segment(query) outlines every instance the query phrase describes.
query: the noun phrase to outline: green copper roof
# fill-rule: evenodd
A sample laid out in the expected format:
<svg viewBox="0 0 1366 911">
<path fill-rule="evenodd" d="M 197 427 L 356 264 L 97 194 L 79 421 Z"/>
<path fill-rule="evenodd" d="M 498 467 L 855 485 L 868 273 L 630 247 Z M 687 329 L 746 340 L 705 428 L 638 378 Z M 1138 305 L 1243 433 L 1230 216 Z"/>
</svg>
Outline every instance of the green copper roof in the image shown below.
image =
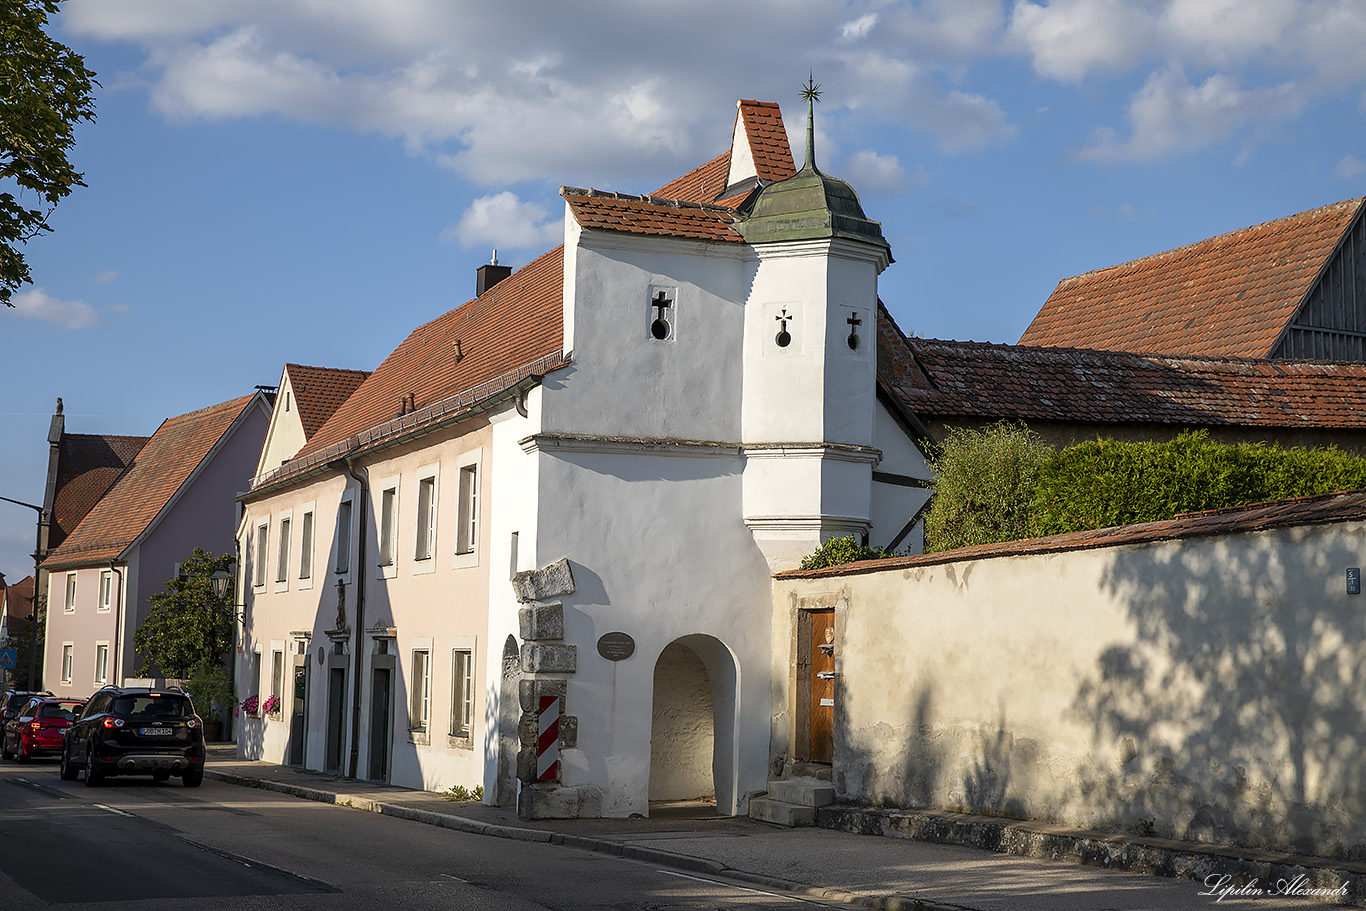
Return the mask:
<svg viewBox="0 0 1366 911">
<path fill-rule="evenodd" d="M 831 238 L 845 238 L 891 249 L 882 233 L 880 223 L 866 218 L 856 193 L 847 182 L 822 173 L 815 164 L 813 104 L 819 93 L 819 86 L 809 87 L 803 94 L 808 103 L 807 142 L 805 163 L 801 170 L 791 178 L 771 184 L 760 191 L 749 216 L 732 226 L 751 244 Z"/>
</svg>

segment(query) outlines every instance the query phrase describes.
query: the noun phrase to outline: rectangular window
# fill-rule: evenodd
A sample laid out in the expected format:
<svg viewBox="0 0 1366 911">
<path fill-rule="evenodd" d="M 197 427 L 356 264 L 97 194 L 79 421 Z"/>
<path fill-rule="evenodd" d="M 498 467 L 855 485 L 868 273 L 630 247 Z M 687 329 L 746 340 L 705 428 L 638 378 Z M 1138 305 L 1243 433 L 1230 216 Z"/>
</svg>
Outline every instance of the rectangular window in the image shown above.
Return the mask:
<svg viewBox="0 0 1366 911">
<path fill-rule="evenodd" d="M 314 515 L 312 511 L 303 513 L 301 528 L 301 545 L 299 578 L 302 580 L 311 578 L 311 566 L 313 547 L 313 537 Z"/>
<path fill-rule="evenodd" d="M 269 528 L 267 524 L 260 524 L 257 529 L 257 534 L 253 586 L 264 586 L 266 579 L 266 566 Z"/>
<path fill-rule="evenodd" d="M 426 650 L 417 650 L 412 652 L 412 676 L 410 692 L 410 729 L 416 731 L 427 731 L 430 709 L 430 652 Z"/>
<path fill-rule="evenodd" d="M 94 682 L 97 684 L 104 684 L 108 682 L 108 667 L 109 645 L 104 643 L 100 643 L 96 645 Z"/>
<path fill-rule="evenodd" d="M 432 544 L 435 526 L 436 498 L 436 480 L 434 476 L 420 479 L 418 489 L 417 526 L 415 556 L 415 560 L 429 560 L 432 555 Z"/>
<path fill-rule="evenodd" d="M 65 684 L 70 684 L 73 676 L 74 654 L 74 643 L 64 643 L 62 649 L 61 682 Z"/>
<path fill-rule="evenodd" d="M 473 652 L 469 649 L 452 649 L 452 694 L 450 727 L 449 734 L 454 737 L 468 738 L 472 736 L 473 702 Z"/>
<path fill-rule="evenodd" d="M 394 562 L 394 538 L 397 502 L 397 487 L 391 487 L 383 490 L 381 497 L 381 505 L 379 535 L 379 565 L 384 566 L 392 566 Z"/>
<path fill-rule="evenodd" d="M 75 608 L 76 597 L 77 573 L 68 573 L 66 576 L 66 587 L 64 605 L 65 612 L 74 612 Z"/>
<path fill-rule="evenodd" d="M 281 583 L 286 582 L 288 577 L 291 518 L 283 518 L 280 523 L 278 550 L 277 571 L 275 581 Z"/>
<path fill-rule="evenodd" d="M 280 698 L 282 693 L 284 669 L 284 656 L 282 651 L 276 649 L 272 654 L 271 686 L 270 695 L 276 699 L 272 715 L 279 716 L 280 712 Z"/>
<path fill-rule="evenodd" d="M 478 500 L 477 465 L 468 465 L 460 469 L 458 491 L 459 501 L 456 549 L 457 554 L 466 554 L 474 552 L 478 538 Z"/>
<path fill-rule="evenodd" d="M 262 670 L 262 657 L 260 651 L 253 652 L 251 674 L 248 682 L 249 690 L 244 696 L 257 696 L 259 701 L 260 685 Z"/>
<path fill-rule="evenodd" d="M 112 585 L 113 573 L 109 570 L 101 571 L 100 581 L 98 610 L 103 611 L 107 611 L 111 609 L 112 593 Z"/>
<path fill-rule="evenodd" d="M 351 548 L 352 504 L 351 500 L 344 500 L 339 504 L 337 520 L 336 539 L 336 558 L 335 573 L 340 574 L 349 573 L 349 568 Z"/>
</svg>

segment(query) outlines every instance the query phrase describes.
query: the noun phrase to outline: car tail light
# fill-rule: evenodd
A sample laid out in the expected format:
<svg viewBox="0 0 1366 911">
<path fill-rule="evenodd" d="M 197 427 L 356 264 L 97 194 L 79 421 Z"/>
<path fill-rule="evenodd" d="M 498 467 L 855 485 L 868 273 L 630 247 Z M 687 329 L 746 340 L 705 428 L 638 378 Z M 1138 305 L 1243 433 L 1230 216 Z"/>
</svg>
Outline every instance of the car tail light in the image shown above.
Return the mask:
<svg viewBox="0 0 1366 911">
<path fill-rule="evenodd" d="M 106 717 L 102 722 L 102 726 L 109 729 L 116 728 L 121 728 L 125 726 L 124 719 Z"/>
<path fill-rule="evenodd" d="M 194 729 L 201 727 L 202 723 L 202 719 L 197 715 L 190 718 L 187 722 L 187 727 Z"/>
<path fill-rule="evenodd" d="M 30 722 L 29 726 L 32 731 L 38 731 L 42 728 L 42 724 L 38 721 Z"/>
</svg>

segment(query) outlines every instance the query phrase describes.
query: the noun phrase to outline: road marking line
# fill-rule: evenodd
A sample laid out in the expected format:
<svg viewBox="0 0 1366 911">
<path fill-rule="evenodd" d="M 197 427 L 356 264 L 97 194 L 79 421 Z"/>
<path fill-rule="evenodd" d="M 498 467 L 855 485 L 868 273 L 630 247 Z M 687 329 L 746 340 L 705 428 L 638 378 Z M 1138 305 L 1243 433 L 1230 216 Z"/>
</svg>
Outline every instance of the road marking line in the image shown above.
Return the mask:
<svg viewBox="0 0 1366 911">
<path fill-rule="evenodd" d="M 134 814 L 102 804 L 92 804 L 92 806 L 123 816 L 133 818 Z"/>
<path fill-rule="evenodd" d="M 723 881 L 714 880 L 690 875 L 673 871 L 659 869 L 655 872 L 663 874 L 705 883 L 731 889 L 788 900 L 798 901 L 811 904 L 822 904 L 817 902 L 787 893 L 779 893 L 755 889 Z"/>
</svg>

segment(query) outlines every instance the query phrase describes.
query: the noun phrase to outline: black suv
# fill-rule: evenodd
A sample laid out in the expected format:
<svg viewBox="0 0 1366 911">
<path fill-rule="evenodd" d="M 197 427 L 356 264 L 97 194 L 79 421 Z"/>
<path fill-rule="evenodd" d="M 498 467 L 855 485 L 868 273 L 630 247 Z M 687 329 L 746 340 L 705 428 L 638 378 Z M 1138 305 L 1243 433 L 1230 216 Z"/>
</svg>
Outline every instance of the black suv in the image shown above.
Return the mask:
<svg viewBox="0 0 1366 911">
<path fill-rule="evenodd" d="M 159 782 L 177 774 L 186 787 L 197 787 L 202 783 L 206 751 L 202 721 L 195 713 L 190 697 L 178 688 L 158 689 L 109 686 L 90 697 L 78 719 L 66 731 L 59 770 L 62 780 L 74 781 L 84 768 L 88 787 L 100 784 L 106 776 L 129 774 L 149 774 Z"/>
</svg>

